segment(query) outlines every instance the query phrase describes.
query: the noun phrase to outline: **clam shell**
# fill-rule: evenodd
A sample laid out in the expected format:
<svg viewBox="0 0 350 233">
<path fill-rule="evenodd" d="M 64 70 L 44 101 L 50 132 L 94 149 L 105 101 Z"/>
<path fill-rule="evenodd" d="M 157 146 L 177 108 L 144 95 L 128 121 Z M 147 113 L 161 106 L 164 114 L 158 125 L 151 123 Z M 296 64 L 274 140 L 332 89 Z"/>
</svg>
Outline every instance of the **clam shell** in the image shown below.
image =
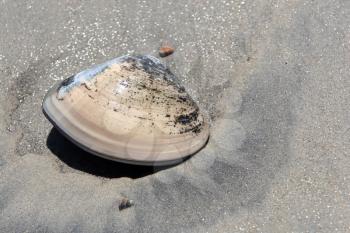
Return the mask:
<svg viewBox="0 0 350 233">
<path fill-rule="evenodd" d="M 201 113 L 198 107 L 169 69 L 153 56 L 125 56 L 114 59 L 81 72 L 59 83 L 49 90 L 43 102 L 43 111 L 47 118 L 68 138 L 80 147 L 96 155 L 112 160 L 128 163 L 146 165 L 160 165 L 176 163 L 199 150 L 204 146 L 209 136 L 209 128 L 207 120 Z"/>
</svg>

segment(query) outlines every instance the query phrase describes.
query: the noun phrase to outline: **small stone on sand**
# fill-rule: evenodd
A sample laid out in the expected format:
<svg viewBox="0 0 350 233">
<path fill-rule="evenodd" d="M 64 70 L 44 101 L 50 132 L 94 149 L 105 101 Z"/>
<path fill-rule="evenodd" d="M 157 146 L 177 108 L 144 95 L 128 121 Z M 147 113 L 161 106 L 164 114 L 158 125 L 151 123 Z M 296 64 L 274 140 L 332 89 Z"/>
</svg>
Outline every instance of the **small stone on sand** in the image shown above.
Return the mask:
<svg viewBox="0 0 350 233">
<path fill-rule="evenodd" d="M 165 46 L 160 47 L 159 52 L 160 57 L 166 57 L 172 54 L 173 52 L 174 54 L 174 48 L 168 45 L 163 45 Z"/>
<path fill-rule="evenodd" d="M 134 206 L 134 204 L 133 200 L 130 200 L 126 198 L 123 198 L 119 206 L 119 210 L 121 211 L 127 208 Z"/>
</svg>

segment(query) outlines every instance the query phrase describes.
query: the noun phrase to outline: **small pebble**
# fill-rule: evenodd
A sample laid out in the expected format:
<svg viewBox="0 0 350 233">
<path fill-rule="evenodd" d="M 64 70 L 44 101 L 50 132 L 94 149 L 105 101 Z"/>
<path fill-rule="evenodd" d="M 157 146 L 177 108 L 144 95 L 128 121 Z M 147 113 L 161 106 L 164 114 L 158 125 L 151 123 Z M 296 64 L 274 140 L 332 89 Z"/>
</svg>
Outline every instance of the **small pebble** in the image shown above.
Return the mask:
<svg viewBox="0 0 350 233">
<path fill-rule="evenodd" d="M 134 204 L 133 200 L 130 200 L 126 198 L 123 198 L 119 206 L 119 209 L 120 211 L 130 207 L 134 206 Z"/>
<path fill-rule="evenodd" d="M 173 52 L 174 54 L 174 48 L 172 48 L 172 47 L 168 45 L 163 45 L 165 46 L 160 47 L 159 52 L 160 57 L 165 57 L 171 55 Z"/>
</svg>

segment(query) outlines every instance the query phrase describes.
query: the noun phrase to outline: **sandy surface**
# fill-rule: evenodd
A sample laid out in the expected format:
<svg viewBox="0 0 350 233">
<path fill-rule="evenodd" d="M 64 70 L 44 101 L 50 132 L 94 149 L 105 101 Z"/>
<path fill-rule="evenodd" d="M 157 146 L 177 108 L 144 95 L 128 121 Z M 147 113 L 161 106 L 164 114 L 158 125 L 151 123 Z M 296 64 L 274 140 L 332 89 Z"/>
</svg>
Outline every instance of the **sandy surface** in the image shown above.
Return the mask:
<svg viewBox="0 0 350 233">
<path fill-rule="evenodd" d="M 254 232 L 350 232 L 350 65 L 350 1 L 343 0 L 303 1 L 299 0 L 223 1 L 129 1 L 125 0 L 75 1 L 1 0 L 0 8 L 0 232 Z M 164 59 L 204 111 L 210 115 L 212 127 L 211 138 L 206 148 L 182 164 L 168 169 L 128 166 L 99 159 L 75 147 L 56 131 L 44 117 L 41 111 L 41 102 L 45 93 L 54 83 L 90 66 L 124 54 L 155 54 L 163 41 L 171 42 L 177 50 L 173 55 Z M 134 207 L 120 211 L 117 207 L 124 196 L 135 201 Z"/>
</svg>

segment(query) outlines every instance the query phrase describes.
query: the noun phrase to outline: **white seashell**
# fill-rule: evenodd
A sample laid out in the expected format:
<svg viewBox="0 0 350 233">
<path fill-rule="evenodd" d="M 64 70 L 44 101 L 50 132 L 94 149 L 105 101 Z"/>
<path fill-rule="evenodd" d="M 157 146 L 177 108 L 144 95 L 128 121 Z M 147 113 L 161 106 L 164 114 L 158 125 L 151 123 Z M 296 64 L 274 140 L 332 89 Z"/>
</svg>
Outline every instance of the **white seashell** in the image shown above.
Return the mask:
<svg viewBox="0 0 350 233">
<path fill-rule="evenodd" d="M 96 155 L 109 159 L 127 163 L 147 165 L 161 165 L 175 163 L 203 148 L 209 137 L 209 126 L 205 117 L 201 114 L 197 105 L 186 92 L 177 79 L 159 60 L 151 56 L 123 56 L 81 72 L 59 83 L 50 90 L 43 101 L 43 111 L 49 120 L 68 138 L 82 148 Z"/>
</svg>

